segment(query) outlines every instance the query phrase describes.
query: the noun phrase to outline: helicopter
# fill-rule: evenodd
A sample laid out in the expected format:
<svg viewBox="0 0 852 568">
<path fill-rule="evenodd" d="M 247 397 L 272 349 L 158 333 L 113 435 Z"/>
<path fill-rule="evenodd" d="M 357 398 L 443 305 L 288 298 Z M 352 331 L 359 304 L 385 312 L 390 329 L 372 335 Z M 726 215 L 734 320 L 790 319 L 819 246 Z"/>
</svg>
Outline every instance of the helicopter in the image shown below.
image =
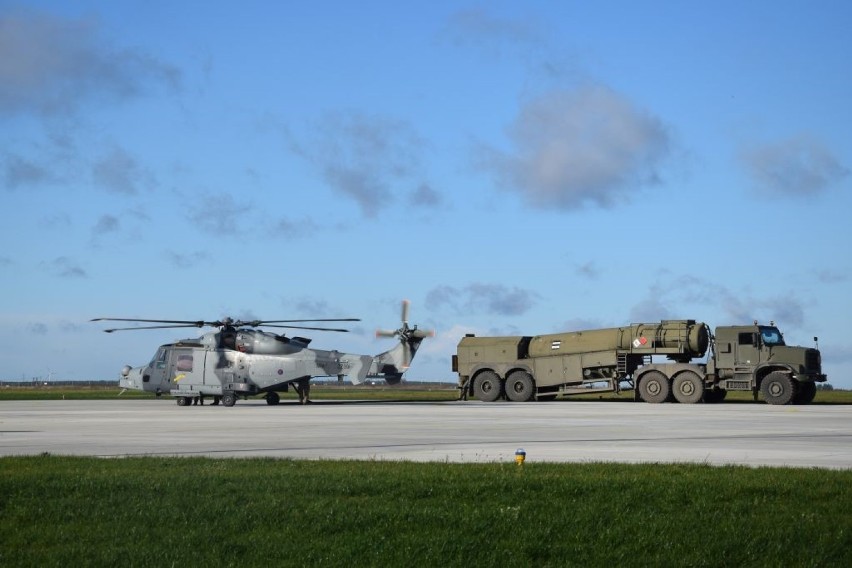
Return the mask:
<svg viewBox="0 0 852 568">
<path fill-rule="evenodd" d="M 204 397 L 212 397 L 214 405 L 234 406 L 238 398 L 262 394 L 270 406 L 280 403 L 280 393 L 294 388 L 301 404 L 308 404 L 311 378 L 336 376 L 341 382 L 346 375 L 356 385 L 368 378 L 381 378 L 391 385 L 399 383 L 424 339 L 435 335 L 433 330 L 422 330 L 408 325 L 409 301 L 402 301 L 402 326 L 395 330 L 377 330 L 376 337 L 396 337 L 399 343 L 391 349 L 375 356 L 351 354 L 309 348 L 312 339 L 298 336 L 290 337 L 256 328 L 280 328 L 343 332 L 348 329 L 312 326 L 291 325 L 297 323 L 343 322 L 361 321 L 356 318 L 278 320 L 235 320 L 228 317 L 213 321 L 168 320 L 115 318 L 93 318 L 92 322 L 113 321 L 160 324 L 155 325 L 105 329 L 105 333 L 147 329 L 190 328 L 212 327 L 217 329 L 194 339 L 184 339 L 160 346 L 149 363 L 139 367 L 124 366 L 118 385 L 124 389 L 152 392 L 159 396 L 166 394 L 176 397 L 178 406 L 204 404 Z"/>
</svg>

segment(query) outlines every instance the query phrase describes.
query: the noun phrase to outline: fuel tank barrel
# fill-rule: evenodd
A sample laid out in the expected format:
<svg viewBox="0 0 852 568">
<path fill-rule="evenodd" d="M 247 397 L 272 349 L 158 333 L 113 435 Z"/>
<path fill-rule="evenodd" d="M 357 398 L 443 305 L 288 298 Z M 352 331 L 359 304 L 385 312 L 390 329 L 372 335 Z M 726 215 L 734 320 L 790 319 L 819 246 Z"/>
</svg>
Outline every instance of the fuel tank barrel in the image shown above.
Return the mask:
<svg viewBox="0 0 852 568">
<path fill-rule="evenodd" d="M 709 335 L 705 324 L 694 320 L 665 320 L 655 323 L 640 323 L 622 327 L 558 333 L 534 336 L 529 345 L 529 357 L 539 357 L 614 350 L 651 354 L 687 354 L 694 358 L 701 357 L 706 353 L 709 343 Z"/>
</svg>

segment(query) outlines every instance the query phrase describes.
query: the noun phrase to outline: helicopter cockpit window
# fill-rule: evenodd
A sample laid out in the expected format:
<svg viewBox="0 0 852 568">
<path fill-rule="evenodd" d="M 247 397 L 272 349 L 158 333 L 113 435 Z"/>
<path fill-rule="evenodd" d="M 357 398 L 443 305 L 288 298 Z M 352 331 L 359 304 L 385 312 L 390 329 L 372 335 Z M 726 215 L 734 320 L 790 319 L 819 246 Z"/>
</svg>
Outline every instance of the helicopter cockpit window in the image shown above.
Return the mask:
<svg viewBox="0 0 852 568">
<path fill-rule="evenodd" d="M 779 330 L 775 327 L 765 327 L 761 326 L 760 330 L 762 342 L 767 346 L 781 346 L 785 345 L 783 337 Z"/>
<path fill-rule="evenodd" d="M 150 365 L 158 369 L 163 369 L 166 365 L 166 350 L 161 347 L 156 354 Z"/>
</svg>

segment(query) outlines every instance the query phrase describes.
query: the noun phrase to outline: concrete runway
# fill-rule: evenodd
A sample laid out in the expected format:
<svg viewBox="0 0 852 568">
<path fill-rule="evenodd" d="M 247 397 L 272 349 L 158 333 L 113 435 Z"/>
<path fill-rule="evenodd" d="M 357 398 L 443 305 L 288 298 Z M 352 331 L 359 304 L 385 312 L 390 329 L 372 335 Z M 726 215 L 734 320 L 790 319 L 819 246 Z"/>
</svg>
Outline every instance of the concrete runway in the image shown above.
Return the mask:
<svg viewBox="0 0 852 568">
<path fill-rule="evenodd" d="M 511 462 L 518 447 L 527 450 L 527 462 L 683 462 L 852 469 L 852 406 L 773 406 L 762 404 L 693 405 L 563 401 L 520 404 L 468 402 L 415 403 L 347 402 L 320 401 L 304 407 L 292 402 L 270 407 L 262 400 L 239 401 L 233 408 L 206 406 L 178 407 L 172 399 L 125 401 L 0 401 L 0 455 L 78 455 L 108 457 L 139 456 L 285 457 L 303 459 L 348 459 L 470 462 Z"/>
</svg>

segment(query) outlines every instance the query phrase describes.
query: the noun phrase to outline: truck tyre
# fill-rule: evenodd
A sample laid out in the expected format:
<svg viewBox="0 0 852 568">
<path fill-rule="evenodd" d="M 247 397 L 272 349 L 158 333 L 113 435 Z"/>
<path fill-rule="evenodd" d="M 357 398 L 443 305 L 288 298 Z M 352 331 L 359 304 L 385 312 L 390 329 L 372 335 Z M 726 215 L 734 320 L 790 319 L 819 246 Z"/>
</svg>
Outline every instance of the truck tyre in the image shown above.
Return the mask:
<svg viewBox="0 0 852 568">
<path fill-rule="evenodd" d="M 236 396 L 232 393 L 224 393 L 221 398 L 222 404 L 227 407 L 231 407 L 235 405 L 236 401 Z"/>
<path fill-rule="evenodd" d="M 667 377 L 662 373 L 658 371 L 649 371 L 643 375 L 639 384 L 639 390 L 642 400 L 649 403 L 662 403 L 666 401 L 671 392 L 671 386 Z"/>
<path fill-rule="evenodd" d="M 531 375 L 524 371 L 516 371 L 509 374 L 506 379 L 505 388 L 506 395 L 509 400 L 516 402 L 527 402 L 533 399 L 535 395 L 535 389 L 533 379 Z"/>
<path fill-rule="evenodd" d="M 704 386 L 703 381 L 698 374 L 690 371 L 686 371 L 677 375 L 674 379 L 672 385 L 675 400 L 681 403 L 688 404 L 693 404 L 701 401 L 704 393 Z"/>
<path fill-rule="evenodd" d="M 788 374 L 781 372 L 772 372 L 763 379 L 760 389 L 766 403 L 776 405 L 786 405 L 791 403 L 796 393 L 794 382 Z"/>
<path fill-rule="evenodd" d="M 177 405 L 180 406 L 187 406 L 191 404 L 191 400 L 189 397 L 185 397 L 179 396 L 181 397 L 177 397 Z"/>
<path fill-rule="evenodd" d="M 493 402 L 499 399 L 503 393 L 502 382 L 497 374 L 493 371 L 482 371 L 476 378 L 473 388 L 474 395 L 478 400 L 488 402 Z"/>
<path fill-rule="evenodd" d="M 800 382 L 793 399 L 793 403 L 798 405 L 803 404 L 808 404 L 812 402 L 817 392 L 816 383 L 812 382 Z"/>
<path fill-rule="evenodd" d="M 710 404 L 717 403 L 721 403 L 725 399 L 727 394 L 727 390 L 723 389 L 716 389 L 712 390 L 704 390 L 704 402 Z"/>
</svg>

